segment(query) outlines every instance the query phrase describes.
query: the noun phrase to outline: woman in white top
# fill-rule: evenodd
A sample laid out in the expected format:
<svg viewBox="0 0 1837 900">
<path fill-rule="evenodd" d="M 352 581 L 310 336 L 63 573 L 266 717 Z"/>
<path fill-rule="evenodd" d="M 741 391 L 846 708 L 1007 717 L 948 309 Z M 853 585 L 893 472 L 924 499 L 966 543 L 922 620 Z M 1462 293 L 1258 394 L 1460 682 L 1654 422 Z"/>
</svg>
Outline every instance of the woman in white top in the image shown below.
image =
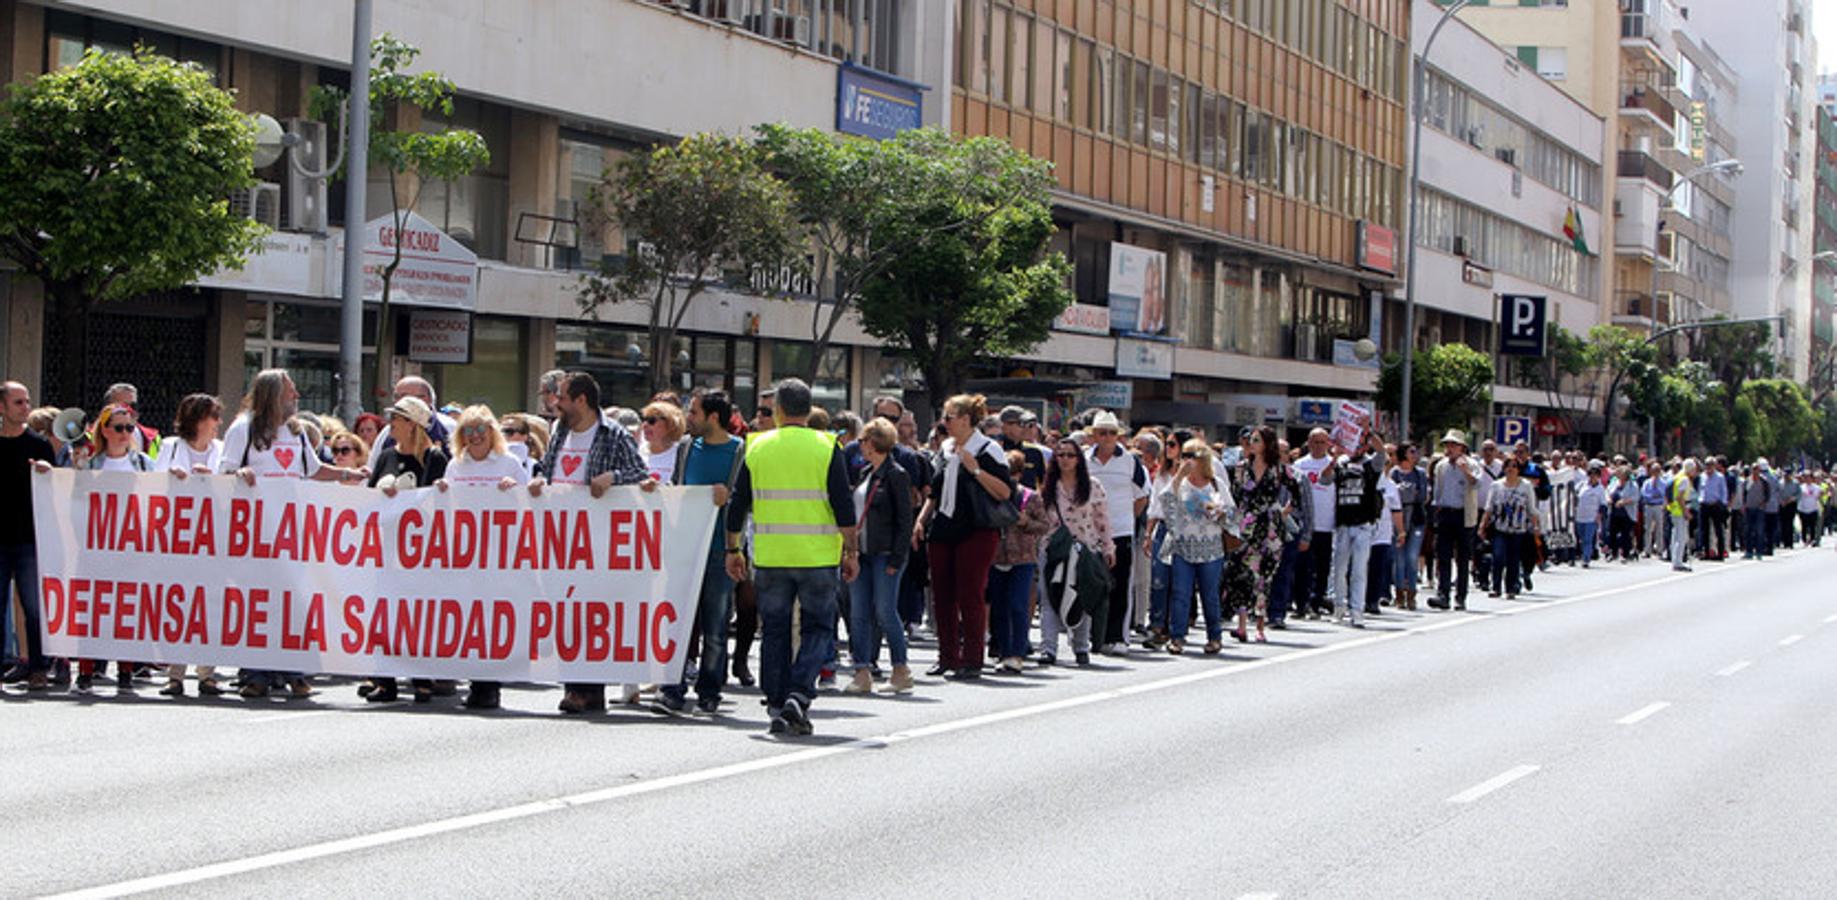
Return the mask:
<svg viewBox="0 0 1837 900">
<path fill-rule="evenodd" d="M 528 471 L 522 463 L 508 452 L 506 439 L 491 409 L 483 404 L 466 408 L 459 414 L 452 440 L 451 461 L 436 485 L 443 494 L 456 486 L 463 489 L 494 488 L 501 491 L 510 490 L 527 483 Z M 474 681 L 464 703 L 469 708 L 494 709 L 500 706 L 500 682 Z"/>
<path fill-rule="evenodd" d="M 222 404 L 214 395 L 197 393 L 186 397 L 180 402 L 174 422 L 175 435 L 161 442 L 155 468 L 169 472 L 174 478 L 182 480 L 191 474 L 213 475 L 221 465 L 223 443 L 216 437 L 221 423 Z M 169 696 L 183 696 L 187 666 L 181 663 L 167 666 L 168 683 L 159 693 Z M 215 677 L 215 666 L 200 666 L 198 691 L 201 696 L 216 696 L 223 693 Z"/>
<path fill-rule="evenodd" d="M 95 439 L 87 465 L 90 471 L 149 472 L 154 470 L 154 460 L 138 448 L 138 425 L 135 412 L 127 406 L 117 405 L 104 408 L 95 427 Z M 132 677 L 136 664 L 132 662 L 117 662 L 119 691 L 132 691 Z M 96 661 L 80 660 L 77 683 L 79 690 L 88 690 L 93 678 Z"/>
<path fill-rule="evenodd" d="M 522 464 L 508 452 L 506 440 L 492 411 L 488 406 L 476 405 L 462 411 L 459 416 L 446 475 L 435 484 L 444 492 L 453 486 L 494 486 L 501 490 L 508 490 L 528 482 L 528 473 Z"/>
<path fill-rule="evenodd" d="M 506 450 L 523 465 L 527 477 L 544 457 L 549 439 L 549 424 L 539 417 L 520 412 L 507 414 L 500 420 L 500 429 L 506 441 Z"/>
<path fill-rule="evenodd" d="M 654 401 L 643 408 L 640 438 L 646 459 L 648 477 L 660 484 L 671 484 L 679 442 L 685 431 L 685 421 L 683 411 L 672 403 Z"/>
</svg>

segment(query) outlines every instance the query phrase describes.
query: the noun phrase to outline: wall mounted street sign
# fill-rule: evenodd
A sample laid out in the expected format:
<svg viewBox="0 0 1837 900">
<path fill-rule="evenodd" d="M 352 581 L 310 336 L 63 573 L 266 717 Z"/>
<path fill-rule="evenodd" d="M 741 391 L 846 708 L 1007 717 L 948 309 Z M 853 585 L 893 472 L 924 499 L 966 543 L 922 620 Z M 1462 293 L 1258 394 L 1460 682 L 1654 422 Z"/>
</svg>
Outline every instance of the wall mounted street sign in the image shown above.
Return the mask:
<svg viewBox="0 0 1837 900">
<path fill-rule="evenodd" d="M 922 86 L 844 63 L 838 70 L 836 129 L 842 133 L 877 139 L 890 138 L 902 131 L 922 127 Z"/>
<path fill-rule="evenodd" d="M 1546 351 L 1547 327 L 1547 297 L 1534 295 L 1503 294 L 1500 300 L 1500 337 L 1499 352 L 1504 355 L 1543 356 Z"/>
<path fill-rule="evenodd" d="M 1531 436 L 1532 421 L 1529 417 L 1509 416 L 1496 416 L 1494 420 L 1494 439 L 1499 446 L 1507 448 L 1520 441 L 1528 442 Z"/>
</svg>

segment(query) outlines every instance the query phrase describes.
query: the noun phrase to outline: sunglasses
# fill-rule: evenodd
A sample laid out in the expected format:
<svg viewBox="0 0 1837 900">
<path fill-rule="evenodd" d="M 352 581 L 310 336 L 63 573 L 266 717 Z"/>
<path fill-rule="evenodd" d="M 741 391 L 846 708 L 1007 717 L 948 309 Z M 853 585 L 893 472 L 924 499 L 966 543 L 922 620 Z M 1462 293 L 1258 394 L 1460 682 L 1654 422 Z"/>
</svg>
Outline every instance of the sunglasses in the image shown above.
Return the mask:
<svg viewBox="0 0 1837 900">
<path fill-rule="evenodd" d="M 527 436 L 529 432 L 525 429 L 518 427 L 507 427 L 500 430 L 506 437 L 520 437 Z"/>
<path fill-rule="evenodd" d="M 656 416 L 647 416 L 642 419 L 643 423 L 647 425 L 655 425 L 662 421 L 660 417 Z"/>
<path fill-rule="evenodd" d="M 481 425 L 469 425 L 460 429 L 460 434 L 465 437 L 478 437 L 486 435 L 489 429 L 485 426 Z"/>
<path fill-rule="evenodd" d="M 114 424 L 110 426 L 110 430 L 119 434 L 131 434 L 136 430 L 136 426 L 132 424 Z"/>
<path fill-rule="evenodd" d="M 349 446 L 341 446 L 333 448 L 332 452 L 334 456 L 356 455 L 358 452 L 357 448 Z"/>
<path fill-rule="evenodd" d="M 1196 460 L 1200 458 L 1200 454 L 1188 452 L 1183 452 L 1180 457 L 1184 460 Z"/>
</svg>

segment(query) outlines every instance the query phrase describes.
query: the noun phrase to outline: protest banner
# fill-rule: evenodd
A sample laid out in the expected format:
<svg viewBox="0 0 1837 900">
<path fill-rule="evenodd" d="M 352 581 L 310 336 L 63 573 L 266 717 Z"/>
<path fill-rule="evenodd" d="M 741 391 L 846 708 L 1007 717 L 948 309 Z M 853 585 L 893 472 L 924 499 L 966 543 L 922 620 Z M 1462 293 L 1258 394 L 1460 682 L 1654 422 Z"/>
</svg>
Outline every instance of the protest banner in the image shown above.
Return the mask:
<svg viewBox="0 0 1837 900">
<path fill-rule="evenodd" d="M 404 491 L 395 496 L 337 484 L 276 479 L 251 487 L 232 477 L 57 470 L 32 476 L 45 652 L 58 657 L 217 665 L 296 672 L 546 682 L 626 683 L 674 681 L 680 675 L 718 510 L 708 487 L 614 488 L 596 500 L 585 487 L 552 486 L 536 499 L 524 491 L 477 487 Z"/>
<path fill-rule="evenodd" d="M 1372 418 L 1371 408 L 1367 405 L 1348 400 L 1339 402 L 1331 431 L 1331 438 L 1334 443 L 1347 452 L 1356 452 L 1363 442 L 1365 433 L 1371 428 Z"/>
</svg>

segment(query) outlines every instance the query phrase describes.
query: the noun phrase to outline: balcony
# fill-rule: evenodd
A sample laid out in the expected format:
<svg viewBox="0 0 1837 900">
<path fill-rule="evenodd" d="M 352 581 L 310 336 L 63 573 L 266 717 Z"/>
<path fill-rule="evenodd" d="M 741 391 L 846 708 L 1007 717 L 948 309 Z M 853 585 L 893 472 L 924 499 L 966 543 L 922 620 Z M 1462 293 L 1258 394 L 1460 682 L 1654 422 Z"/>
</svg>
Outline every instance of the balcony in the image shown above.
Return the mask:
<svg viewBox="0 0 1837 900">
<path fill-rule="evenodd" d="M 1617 152 L 1616 163 L 1616 175 L 1621 178 L 1641 178 L 1663 191 L 1668 191 L 1673 187 L 1675 176 L 1670 170 L 1649 154 L 1639 151 L 1624 151 Z"/>
<path fill-rule="evenodd" d="M 1616 324 L 1661 327 L 1672 323 L 1670 296 L 1662 296 L 1655 302 L 1649 293 L 1634 291 L 1618 291 L 1615 297 L 1612 314 Z"/>
<path fill-rule="evenodd" d="M 1677 117 L 1676 108 L 1664 98 L 1660 91 L 1642 84 L 1623 86 L 1620 112 L 1624 115 L 1642 115 L 1649 116 L 1653 122 L 1669 134 L 1674 131 Z"/>
</svg>

